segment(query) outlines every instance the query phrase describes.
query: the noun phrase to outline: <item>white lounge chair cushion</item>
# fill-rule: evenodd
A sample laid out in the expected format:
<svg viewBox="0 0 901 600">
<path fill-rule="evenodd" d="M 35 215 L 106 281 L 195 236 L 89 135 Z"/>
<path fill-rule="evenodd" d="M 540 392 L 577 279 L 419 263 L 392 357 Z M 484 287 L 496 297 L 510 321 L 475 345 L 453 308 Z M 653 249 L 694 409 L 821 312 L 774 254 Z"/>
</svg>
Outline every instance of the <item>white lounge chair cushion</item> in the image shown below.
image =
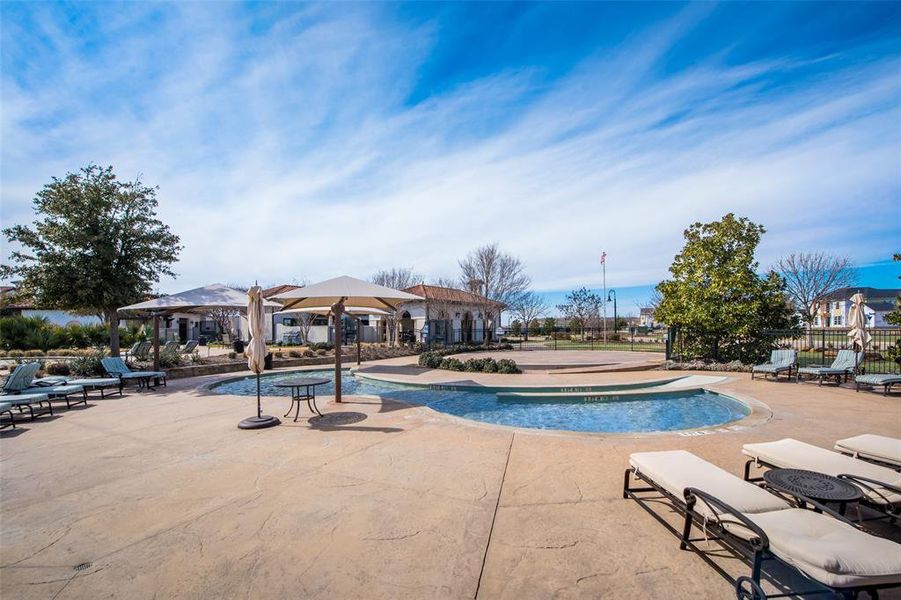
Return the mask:
<svg viewBox="0 0 901 600">
<path fill-rule="evenodd" d="M 789 509 L 748 516 L 763 529 L 769 539 L 771 552 L 821 583 L 838 588 L 901 582 L 901 545 L 889 540 L 870 535 L 830 516 L 803 509 Z"/>
<path fill-rule="evenodd" d="M 772 442 L 745 444 L 742 451 L 745 455 L 782 468 L 798 468 L 823 473 L 834 476 L 841 474 L 855 475 L 870 478 L 897 487 L 901 487 L 901 474 L 889 468 L 870 463 L 789 438 Z M 881 492 L 894 505 L 901 505 L 901 494 L 885 491 Z M 863 489 L 864 494 L 874 503 L 885 504 L 884 500 L 871 491 Z"/>
<path fill-rule="evenodd" d="M 876 460 L 901 466 L 901 439 L 871 434 L 864 434 L 837 441 L 834 449 L 853 455 Z"/>
<path fill-rule="evenodd" d="M 749 515 L 770 511 L 776 511 L 789 508 L 789 504 L 777 496 L 752 483 L 746 481 L 684 450 L 648 452 L 634 453 L 630 455 L 630 465 L 642 474 L 679 499 L 684 499 L 683 491 L 687 487 L 694 487 L 715 497 L 743 513 Z M 707 517 L 713 517 L 714 513 L 702 502 L 697 502 L 696 511 Z M 733 532 L 740 535 L 738 531 Z"/>
<path fill-rule="evenodd" d="M 12 406 L 12 403 L 3 401 L 5 402 L 0 402 L 0 412 L 2 412 L 10 410 Z"/>
<path fill-rule="evenodd" d="M 868 374 L 866 375 L 859 375 L 855 377 L 855 381 L 867 385 L 884 385 L 901 383 L 901 375 L 885 374 Z"/>
</svg>

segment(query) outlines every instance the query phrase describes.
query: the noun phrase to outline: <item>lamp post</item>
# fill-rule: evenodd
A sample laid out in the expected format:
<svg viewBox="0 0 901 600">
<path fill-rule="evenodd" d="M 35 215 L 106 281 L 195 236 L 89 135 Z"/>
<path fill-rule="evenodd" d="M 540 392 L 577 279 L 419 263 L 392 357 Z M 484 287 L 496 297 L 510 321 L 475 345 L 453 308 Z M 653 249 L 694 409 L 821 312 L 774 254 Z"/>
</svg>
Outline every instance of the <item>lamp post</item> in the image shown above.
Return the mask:
<svg viewBox="0 0 901 600">
<path fill-rule="evenodd" d="M 611 296 L 614 306 L 614 315 L 613 332 L 615 337 L 617 330 L 617 309 L 615 288 L 608 291 L 607 302 L 611 302 Z"/>
</svg>

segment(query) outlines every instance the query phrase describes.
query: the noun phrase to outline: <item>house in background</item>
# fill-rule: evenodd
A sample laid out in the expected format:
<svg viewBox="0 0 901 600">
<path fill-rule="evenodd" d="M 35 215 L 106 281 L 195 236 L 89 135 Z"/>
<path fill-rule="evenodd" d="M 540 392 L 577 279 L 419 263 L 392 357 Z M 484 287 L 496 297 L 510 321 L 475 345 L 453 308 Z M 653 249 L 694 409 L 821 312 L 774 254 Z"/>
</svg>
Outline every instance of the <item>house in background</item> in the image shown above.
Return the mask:
<svg viewBox="0 0 901 600">
<path fill-rule="evenodd" d="M 334 343 L 334 325 L 333 318 L 329 315 L 309 314 L 311 315 L 289 313 L 285 314 L 274 314 L 278 312 L 274 310 L 271 319 L 272 339 L 277 342 L 294 343 Z M 355 342 L 359 333 L 363 342 L 379 342 L 377 332 L 370 315 L 344 315 L 342 319 L 342 330 L 343 338 L 342 343 L 346 344 Z M 263 298 L 271 299 L 287 291 L 298 289 L 304 286 L 290 284 L 282 284 L 262 290 Z M 311 323 L 305 340 L 300 326 L 302 318 L 311 318 Z"/>
<path fill-rule="evenodd" d="M 484 341 L 486 334 L 490 340 L 496 338 L 496 329 L 501 325 L 500 316 L 505 306 L 501 303 L 490 300 L 474 290 L 469 291 L 453 288 L 431 285 L 427 285 L 423 283 L 401 290 L 419 296 L 425 299 L 404 303 L 398 306 L 398 330 L 402 341 L 421 341 L 425 343 L 479 343 Z M 387 340 L 386 319 L 375 317 L 378 321 L 379 335 L 382 340 Z"/>
<path fill-rule="evenodd" d="M 652 307 L 645 307 L 641 308 L 638 320 L 638 327 L 646 327 L 650 329 L 658 328 L 663 326 L 663 324 L 655 321 L 654 316 L 656 310 Z"/>
<path fill-rule="evenodd" d="M 20 315 L 26 317 L 41 317 L 47 319 L 50 323 L 60 326 L 66 326 L 74 324 L 85 325 L 91 325 L 103 323 L 98 315 L 82 315 L 66 311 L 54 309 L 45 309 L 34 305 L 30 300 L 18 297 L 14 286 L 0 286 L 0 316 L 13 316 Z"/>
<path fill-rule="evenodd" d="M 851 306 L 851 296 L 859 292 L 863 295 L 865 300 L 863 309 L 868 328 L 883 328 L 896 327 L 885 320 L 885 316 L 896 308 L 896 300 L 901 294 L 901 289 L 885 289 L 866 287 L 846 287 L 835 291 L 826 297 L 821 311 L 815 318 L 813 327 L 824 328 L 847 328 L 848 316 Z"/>
</svg>

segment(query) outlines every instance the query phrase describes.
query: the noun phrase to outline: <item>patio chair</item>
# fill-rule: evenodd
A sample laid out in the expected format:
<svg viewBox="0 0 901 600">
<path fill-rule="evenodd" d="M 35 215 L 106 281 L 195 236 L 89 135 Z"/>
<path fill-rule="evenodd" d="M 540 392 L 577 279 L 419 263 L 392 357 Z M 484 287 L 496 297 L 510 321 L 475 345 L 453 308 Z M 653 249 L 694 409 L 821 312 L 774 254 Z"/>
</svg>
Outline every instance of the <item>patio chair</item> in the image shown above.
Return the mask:
<svg viewBox="0 0 901 600">
<path fill-rule="evenodd" d="M 164 352 L 178 352 L 181 344 L 177 341 L 167 341 L 161 349 L 161 353 Z"/>
<path fill-rule="evenodd" d="M 181 353 L 185 355 L 193 353 L 197 348 L 199 344 L 199 340 L 188 340 L 182 349 L 181 348 Z"/>
<path fill-rule="evenodd" d="M 871 434 L 864 434 L 840 440 L 835 443 L 834 450 L 861 460 L 883 465 L 896 470 L 901 469 L 901 439 Z"/>
<path fill-rule="evenodd" d="M 808 499 L 803 500 L 816 510 L 795 507 L 784 499 L 738 477 L 684 450 L 634 453 L 630 457 L 630 467 L 625 470 L 623 496 L 634 500 L 680 539 L 680 548 L 694 551 L 736 586 L 738 597 L 763 600 L 768 597 L 760 586 L 765 561 L 774 561 L 799 572 L 808 579 L 843 597 L 852 597 L 862 590 L 872 593 L 879 589 L 901 586 L 901 544 L 869 534 L 828 508 Z M 751 575 L 733 579 L 695 543 L 713 539 L 751 564 Z M 663 495 L 684 519 L 681 533 L 652 509 L 648 500 L 656 501 Z M 823 589 L 799 590 L 795 578 L 779 578 L 780 596 L 800 596 L 811 593 L 822 593 Z M 704 530 L 704 536 L 691 538 L 695 526 Z M 631 486 L 632 478 L 645 484 L 638 487 Z M 750 586 L 753 595 L 741 593 Z"/>
<path fill-rule="evenodd" d="M 797 354 L 795 350 L 791 349 L 778 349 L 772 351 L 769 362 L 753 366 L 751 373 L 751 379 L 755 379 L 755 373 L 763 373 L 765 380 L 769 374 L 774 375 L 774 379 L 778 379 L 779 373 L 786 373 L 789 378 L 791 378 L 792 372 L 797 366 Z"/>
<path fill-rule="evenodd" d="M 794 468 L 818 472 L 845 479 L 860 488 L 863 493 L 862 503 L 894 519 L 901 513 L 901 474 L 891 469 L 789 438 L 771 442 L 745 444 L 741 451 L 749 458 L 744 467 L 744 479 L 748 481 L 760 480 L 751 478 L 750 471 L 752 465 L 770 468 Z"/>
<path fill-rule="evenodd" d="M 83 387 L 86 393 L 92 391 L 100 391 L 101 398 L 105 398 L 105 392 L 110 388 L 116 388 L 121 397 L 123 391 L 122 382 L 119 378 L 105 378 L 101 377 L 87 378 L 81 378 L 65 376 L 48 376 L 43 378 L 35 379 L 32 382 L 32 386 L 36 388 L 43 388 L 43 386 L 57 386 L 66 385 L 79 386 Z"/>
<path fill-rule="evenodd" d="M 855 352 L 849 349 L 841 349 L 832 364 L 828 367 L 816 365 L 799 368 L 797 371 L 797 379 L 800 383 L 801 375 L 808 375 L 812 377 L 816 377 L 818 381 L 818 385 L 822 385 L 823 379 L 835 377 L 837 383 L 848 380 L 848 376 L 855 373 L 859 366 L 863 364 L 865 356 L 864 352 Z"/>
<path fill-rule="evenodd" d="M 29 363 L 28 368 L 22 370 L 20 378 L 11 385 L 7 384 L 3 391 L 13 394 L 42 394 L 47 395 L 48 401 L 59 400 L 65 400 L 68 409 L 77 404 L 87 404 L 87 392 L 83 386 L 66 383 L 48 382 L 42 385 L 35 383 L 34 376 L 40 368 L 40 363 Z M 79 395 L 80 399 L 74 402 L 70 398 L 74 395 Z"/>
<path fill-rule="evenodd" d="M 149 341 L 144 341 L 136 343 L 126 356 L 127 358 L 144 361 L 149 359 L 149 354 L 153 344 Z"/>
<path fill-rule="evenodd" d="M 14 415 L 12 411 L 12 402 L 0 402 L 0 417 L 6 413 L 9 417 L 9 423 L 5 424 L 0 424 L 0 429 L 2 429 L 11 426 L 14 430 L 16 426 L 15 423 Z"/>
<path fill-rule="evenodd" d="M 901 386 L 901 375 L 895 374 L 868 374 L 864 375 L 856 375 L 855 378 L 856 391 L 860 391 L 861 384 L 873 387 L 883 386 L 883 395 L 887 396 L 893 386 L 897 385 Z"/>
<path fill-rule="evenodd" d="M 44 393 L 32 393 L 24 394 L 22 391 L 26 378 L 31 379 L 41 366 L 38 362 L 19 364 L 5 380 L 0 401 L 10 403 L 11 407 L 16 407 L 21 414 L 27 408 L 32 420 L 41 415 L 48 413 L 52 415 L 53 411 L 49 396 Z"/>
<path fill-rule="evenodd" d="M 133 371 L 128 367 L 123 359 L 118 357 L 109 357 L 101 359 L 102 365 L 109 375 L 116 377 L 121 381 L 123 385 L 129 381 L 134 381 L 138 383 L 139 389 L 145 386 L 149 389 L 152 389 L 151 380 L 161 381 L 163 386 L 167 386 L 166 377 L 166 372 L 162 371 Z"/>
</svg>

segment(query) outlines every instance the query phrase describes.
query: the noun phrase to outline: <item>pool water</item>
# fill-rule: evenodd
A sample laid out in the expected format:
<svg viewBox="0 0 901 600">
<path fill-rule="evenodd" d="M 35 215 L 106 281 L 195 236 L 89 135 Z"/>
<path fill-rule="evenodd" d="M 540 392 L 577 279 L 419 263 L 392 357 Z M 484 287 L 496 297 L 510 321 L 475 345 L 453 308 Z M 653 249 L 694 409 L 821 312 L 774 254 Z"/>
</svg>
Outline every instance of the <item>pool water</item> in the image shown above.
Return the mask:
<svg viewBox="0 0 901 600">
<path fill-rule="evenodd" d="M 497 389 L 466 390 L 459 385 L 449 389 L 431 389 L 427 387 L 391 383 L 356 377 L 345 370 L 342 379 L 342 392 L 346 395 L 373 395 L 427 406 L 433 410 L 468 419 L 494 424 L 538 429 L 617 433 L 683 430 L 720 425 L 747 416 L 751 411 L 746 405 L 730 397 L 705 390 L 697 390 L 615 395 L 592 395 L 568 397 L 534 396 L 523 398 L 496 395 Z M 290 396 L 290 389 L 274 387 L 280 381 L 301 376 L 335 378 L 333 369 L 263 375 L 261 382 L 261 394 L 268 396 Z M 213 387 L 213 392 L 231 395 L 256 395 L 256 378 L 250 377 L 224 382 Z M 334 384 L 330 383 L 315 388 L 317 395 L 334 395 Z"/>
</svg>

